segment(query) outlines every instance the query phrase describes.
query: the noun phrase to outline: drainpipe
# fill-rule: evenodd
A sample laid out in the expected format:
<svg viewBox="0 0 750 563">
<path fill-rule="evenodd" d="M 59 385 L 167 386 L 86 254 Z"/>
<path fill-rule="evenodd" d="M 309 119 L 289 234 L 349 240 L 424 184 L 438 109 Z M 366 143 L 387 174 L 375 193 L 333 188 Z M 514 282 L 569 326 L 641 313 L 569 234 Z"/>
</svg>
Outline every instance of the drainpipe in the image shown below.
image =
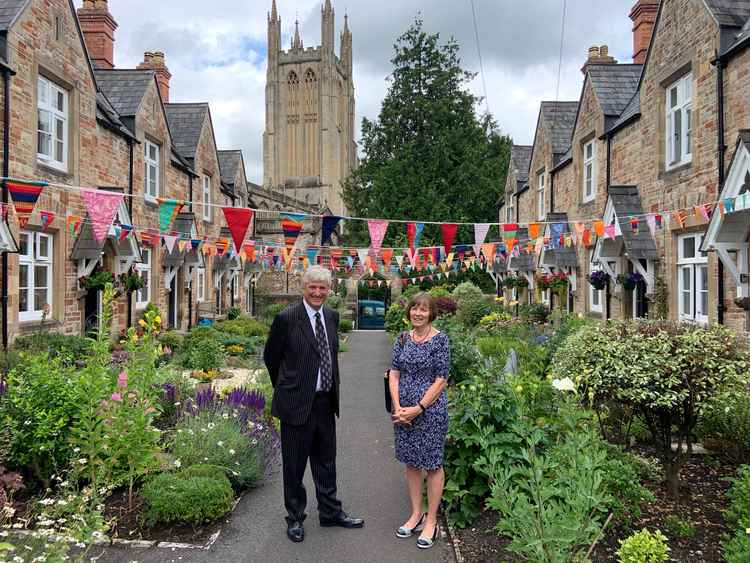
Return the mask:
<svg viewBox="0 0 750 563">
<path fill-rule="evenodd" d="M 606 192 L 608 193 L 610 188 L 611 182 L 611 135 L 607 135 L 606 154 Z"/>
<path fill-rule="evenodd" d="M 192 288 L 192 278 L 191 283 L 190 291 L 188 291 L 188 330 L 192 329 L 193 323 L 192 324 L 193 315 Z M 192 174 L 188 172 L 188 195 L 189 207 L 191 214 L 193 209 L 193 202 L 192 204 L 193 196 L 193 178 Z"/>
<path fill-rule="evenodd" d="M 129 159 L 128 178 L 128 190 L 127 207 L 132 222 L 133 219 L 133 208 L 134 156 L 134 139 L 128 138 Z M 133 292 L 127 292 L 127 326 L 128 328 L 132 327 L 133 297 Z"/>
<path fill-rule="evenodd" d="M 2 64 L 4 101 L 3 124 L 3 163 L 2 172 L 4 177 L 9 177 L 9 159 L 10 141 L 9 137 L 11 120 L 10 115 L 10 77 L 16 73 L 13 70 Z M 8 273 L 9 265 L 7 252 L 2 252 L 2 340 L 3 350 L 7 351 L 9 338 L 8 329 Z M 6 182 L 2 181 L 2 203 L 7 206 L 8 200 L 8 191 Z"/>
<path fill-rule="evenodd" d="M 726 65 L 725 61 L 717 57 L 716 61 L 717 77 L 717 95 L 718 111 L 717 136 L 718 182 L 717 193 L 721 193 L 724 186 L 725 176 L 724 165 L 726 148 L 724 142 L 724 131 L 725 127 L 724 118 L 724 88 L 723 81 L 724 69 Z M 725 308 L 724 304 L 725 296 L 724 271 L 724 265 L 720 258 L 718 261 L 717 314 L 717 320 L 719 324 L 724 324 L 724 316 Z"/>
<path fill-rule="evenodd" d="M 550 179 L 550 206 L 549 213 L 555 213 L 555 207 L 554 176 L 554 172 L 551 171 L 549 175 Z"/>
</svg>

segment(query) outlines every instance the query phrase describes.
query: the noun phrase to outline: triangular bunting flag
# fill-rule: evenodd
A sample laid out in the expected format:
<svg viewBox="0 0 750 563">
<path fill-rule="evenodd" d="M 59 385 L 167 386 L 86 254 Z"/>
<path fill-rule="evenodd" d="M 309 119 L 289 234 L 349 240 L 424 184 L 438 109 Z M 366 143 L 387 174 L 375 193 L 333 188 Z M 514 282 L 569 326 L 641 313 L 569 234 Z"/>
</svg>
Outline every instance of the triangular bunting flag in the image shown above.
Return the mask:
<svg viewBox="0 0 750 563">
<path fill-rule="evenodd" d="M 226 222 L 229 229 L 237 252 L 241 249 L 245 237 L 254 215 L 254 212 L 250 209 L 244 208 L 222 207 Z"/>
<path fill-rule="evenodd" d="M 177 240 L 177 236 L 171 235 L 162 235 L 163 240 L 167 249 L 170 254 L 172 253 L 175 246 L 175 244 Z"/>
<path fill-rule="evenodd" d="M 132 233 L 133 229 L 134 228 L 130 225 L 120 225 L 120 232 L 118 238 L 118 242 L 122 243 L 126 240 L 128 236 Z"/>
<path fill-rule="evenodd" d="M 458 228 L 458 224 L 445 223 L 440 225 L 441 232 L 443 245 L 446 254 L 450 252 L 452 248 Z"/>
<path fill-rule="evenodd" d="M 81 217 L 77 215 L 68 215 L 66 222 L 68 231 L 72 236 L 76 235 L 81 226 Z"/>
<path fill-rule="evenodd" d="M 475 233 L 474 252 L 478 255 L 481 247 L 484 242 L 491 226 L 491 224 L 487 223 L 479 223 L 474 225 L 474 235 Z"/>
<path fill-rule="evenodd" d="M 157 198 L 157 202 L 159 203 L 159 210 L 160 232 L 163 233 L 169 231 L 172 223 L 174 219 L 184 206 L 184 202 L 171 199 L 167 199 Z"/>
<path fill-rule="evenodd" d="M 322 218 L 321 239 L 321 245 L 325 246 L 328 241 L 335 230 L 338 224 L 341 220 L 341 217 L 335 216 L 325 216 Z"/>
<path fill-rule="evenodd" d="M 318 249 L 314 248 L 308 248 L 307 251 L 307 258 L 310 264 L 315 264 L 316 256 L 317 258 Z"/>
<path fill-rule="evenodd" d="M 17 180 L 5 180 L 6 186 L 14 204 L 14 206 L 21 228 L 25 228 L 28 223 L 31 214 L 40 195 L 47 183 L 45 182 L 29 182 Z"/>
<path fill-rule="evenodd" d="M 388 268 L 390 265 L 393 255 L 393 249 L 385 249 L 385 248 L 381 250 L 381 255 L 383 262 L 384 267 Z"/>
<path fill-rule="evenodd" d="M 414 253 L 415 249 L 419 246 L 419 242 L 424 228 L 424 223 L 407 223 L 407 236 L 409 247 L 412 253 Z M 411 261 L 411 255 L 410 258 Z"/>
<path fill-rule="evenodd" d="M 528 227 L 529 237 L 531 241 L 535 241 L 539 236 L 541 228 L 541 224 L 537 223 L 530 223 Z"/>
<path fill-rule="evenodd" d="M 92 221 L 92 228 L 95 240 L 100 244 L 105 239 L 113 222 L 119 207 L 123 200 L 123 194 L 100 190 L 82 189 L 81 194 L 84 201 L 87 212 Z"/>
<path fill-rule="evenodd" d="M 294 246 L 303 226 L 303 222 L 305 215 L 301 214 L 281 213 L 281 224 L 287 250 L 291 250 Z"/>
<path fill-rule="evenodd" d="M 42 229 L 44 231 L 46 231 L 53 221 L 55 217 L 55 213 L 50 211 L 41 211 Z"/>
<path fill-rule="evenodd" d="M 389 221 L 385 220 L 377 220 L 373 219 L 368 221 L 368 227 L 371 243 L 371 248 L 376 256 L 379 252 L 388 227 Z"/>
</svg>

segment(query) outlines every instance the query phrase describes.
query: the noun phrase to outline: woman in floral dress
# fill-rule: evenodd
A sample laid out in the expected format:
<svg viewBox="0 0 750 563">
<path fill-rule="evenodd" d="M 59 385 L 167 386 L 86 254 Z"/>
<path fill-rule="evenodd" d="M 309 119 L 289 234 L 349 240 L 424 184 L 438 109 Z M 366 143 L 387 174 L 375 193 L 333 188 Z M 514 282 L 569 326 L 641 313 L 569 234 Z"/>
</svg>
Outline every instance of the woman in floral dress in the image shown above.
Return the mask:
<svg viewBox="0 0 750 563">
<path fill-rule="evenodd" d="M 432 324 L 437 315 L 436 305 L 432 297 L 425 293 L 420 293 L 411 299 L 407 306 L 406 313 L 414 329 L 400 334 L 394 344 L 392 365 L 389 378 L 393 409 L 392 418 L 395 430 L 395 458 L 406 466 L 406 477 L 412 508 L 411 515 L 403 525 L 395 531 L 398 538 L 409 538 L 416 532 L 422 532 L 417 542 L 417 547 L 427 549 L 433 546 L 438 533 L 437 512 L 442 497 L 444 482 L 443 459 L 445 438 L 448 430 L 448 421 L 446 387 L 450 363 L 449 339 L 445 334 L 436 330 Z M 422 512 L 422 493 L 423 471 L 427 473 L 428 510 L 426 514 Z"/>
</svg>

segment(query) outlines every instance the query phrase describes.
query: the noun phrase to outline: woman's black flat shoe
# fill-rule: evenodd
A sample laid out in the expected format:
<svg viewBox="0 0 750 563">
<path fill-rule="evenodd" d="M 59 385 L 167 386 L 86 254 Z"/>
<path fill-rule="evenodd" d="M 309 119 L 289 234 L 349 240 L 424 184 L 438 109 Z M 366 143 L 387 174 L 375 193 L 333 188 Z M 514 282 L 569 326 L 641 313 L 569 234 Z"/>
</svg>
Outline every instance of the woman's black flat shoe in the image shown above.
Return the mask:
<svg viewBox="0 0 750 563">
<path fill-rule="evenodd" d="M 424 525 L 424 521 L 426 514 L 423 513 L 414 528 L 409 528 L 405 526 L 399 527 L 395 532 L 395 537 L 402 539 L 410 538 L 414 532 L 419 532 L 423 530 Z"/>
<path fill-rule="evenodd" d="M 436 524 L 432 538 L 427 538 L 419 537 L 417 541 L 417 547 L 420 549 L 428 549 L 432 547 L 435 543 L 437 539 L 438 530 L 440 525 Z"/>
</svg>

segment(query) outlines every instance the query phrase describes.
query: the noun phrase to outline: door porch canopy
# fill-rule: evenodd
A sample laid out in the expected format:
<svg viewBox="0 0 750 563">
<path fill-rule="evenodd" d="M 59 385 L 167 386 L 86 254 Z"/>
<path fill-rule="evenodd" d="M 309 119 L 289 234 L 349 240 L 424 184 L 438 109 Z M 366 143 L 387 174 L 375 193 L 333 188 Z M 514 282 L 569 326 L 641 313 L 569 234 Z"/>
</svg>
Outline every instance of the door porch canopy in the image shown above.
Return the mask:
<svg viewBox="0 0 750 563">
<path fill-rule="evenodd" d="M 701 250 L 705 251 L 714 250 L 735 281 L 738 298 L 750 297 L 750 278 L 748 270 L 748 251 L 750 235 L 750 130 L 740 130 L 735 150 L 730 165 L 729 171 L 719 199 L 719 205 L 724 209 L 717 209 L 713 214 Z"/>
<path fill-rule="evenodd" d="M 560 240 L 572 236 L 568 221 L 567 213 L 548 213 L 543 234 L 544 240 L 550 240 L 548 245 L 543 246 L 537 261 L 537 267 L 547 273 L 552 273 L 554 268 L 569 275 L 570 284 L 573 291 L 577 288 L 576 270 L 578 266 L 578 257 L 575 248 L 566 246 L 565 242 Z"/>
<path fill-rule="evenodd" d="M 654 262 L 658 260 L 658 252 L 655 240 L 646 220 L 643 210 L 637 186 L 610 186 L 603 220 L 605 228 L 614 226 L 613 238 L 607 235 L 598 238 L 593 255 L 592 262 L 603 269 L 614 279 L 616 275 L 615 271 L 610 267 L 609 262 L 624 257 L 629 260 L 635 271 L 641 274 L 646 281 L 647 292 L 652 293 L 654 286 Z M 632 227 L 631 220 L 637 221 L 637 228 Z"/>
</svg>

